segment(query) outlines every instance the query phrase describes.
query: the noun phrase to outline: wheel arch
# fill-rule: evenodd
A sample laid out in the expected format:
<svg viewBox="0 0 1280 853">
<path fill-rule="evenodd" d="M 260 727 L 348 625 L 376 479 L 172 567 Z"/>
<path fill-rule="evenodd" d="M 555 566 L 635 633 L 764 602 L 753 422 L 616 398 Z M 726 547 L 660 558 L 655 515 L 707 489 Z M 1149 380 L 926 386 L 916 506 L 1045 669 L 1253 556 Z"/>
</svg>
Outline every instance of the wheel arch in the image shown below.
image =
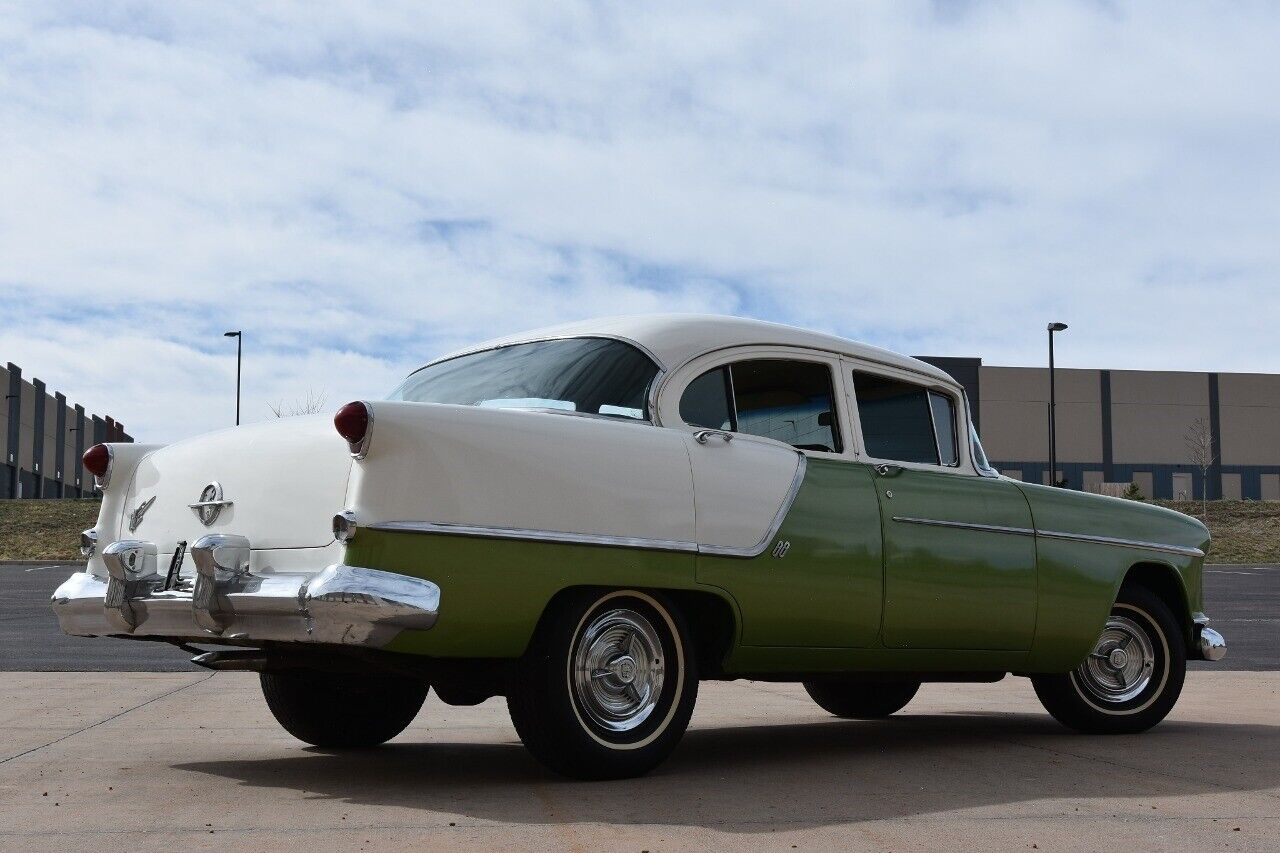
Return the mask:
<svg viewBox="0 0 1280 853">
<path fill-rule="evenodd" d="M 736 609 L 728 598 L 714 591 L 640 586 L 612 586 L 584 584 L 563 587 L 548 600 L 537 622 L 535 633 L 542 630 L 547 621 L 554 618 L 556 612 L 567 599 L 588 592 L 608 592 L 623 589 L 632 589 L 649 594 L 659 594 L 679 610 L 690 633 L 690 639 L 695 651 L 699 678 L 714 678 L 722 672 L 724 663 L 739 634 L 739 622 Z"/>
<path fill-rule="evenodd" d="M 1151 561 L 1143 561 L 1134 564 L 1128 569 L 1116 591 L 1117 598 L 1121 589 L 1126 586 L 1142 586 L 1155 594 L 1170 607 L 1182 630 L 1184 640 L 1190 648 L 1194 626 L 1193 626 L 1188 594 L 1183 577 L 1176 568 L 1166 563 Z"/>
</svg>

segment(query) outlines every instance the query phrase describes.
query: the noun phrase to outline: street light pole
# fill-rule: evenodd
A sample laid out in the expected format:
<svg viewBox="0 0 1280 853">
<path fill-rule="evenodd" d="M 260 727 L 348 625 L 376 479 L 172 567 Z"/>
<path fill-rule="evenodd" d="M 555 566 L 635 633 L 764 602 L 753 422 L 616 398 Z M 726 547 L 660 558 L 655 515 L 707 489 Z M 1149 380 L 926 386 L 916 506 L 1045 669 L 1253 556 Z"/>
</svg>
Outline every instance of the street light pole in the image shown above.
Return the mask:
<svg viewBox="0 0 1280 853">
<path fill-rule="evenodd" d="M 1056 396 L 1054 346 L 1054 333 L 1069 328 L 1065 323 L 1054 322 L 1047 325 L 1049 341 L 1049 379 L 1050 391 L 1049 414 L 1049 473 L 1050 485 L 1058 487 L 1059 481 L 1057 476 L 1056 459 Z"/>
<path fill-rule="evenodd" d="M 237 339 L 237 367 L 236 390 L 236 425 L 240 425 L 241 385 L 242 343 L 242 331 L 229 331 L 224 333 L 224 337 L 233 337 Z"/>
</svg>

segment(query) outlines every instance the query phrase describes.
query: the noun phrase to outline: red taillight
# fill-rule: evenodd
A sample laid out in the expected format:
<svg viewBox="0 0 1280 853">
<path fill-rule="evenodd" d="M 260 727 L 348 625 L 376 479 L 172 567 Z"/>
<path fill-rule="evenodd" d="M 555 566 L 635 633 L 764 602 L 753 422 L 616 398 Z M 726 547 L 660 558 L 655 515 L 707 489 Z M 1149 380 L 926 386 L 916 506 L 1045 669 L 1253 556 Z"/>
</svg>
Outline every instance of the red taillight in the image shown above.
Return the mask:
<svg viewBox="0 0 1280 853">
<path fill-rule="evenodd" d="M 111 450 L 106 444 L 96 444 L 87 450 L 82 457 L 85 468 L 91 473 L 100 479 L 106 476 L 111 462 Z"/>
<path fill-rule="evenodd" d="M 361 457 L 367 447 L 372 417 L 368 405 L 360 400 L 343 405 L 336 413 L 334 417 L 334 423 L 338 433 L 347 441 L 351 454 Z"/>
</svg>

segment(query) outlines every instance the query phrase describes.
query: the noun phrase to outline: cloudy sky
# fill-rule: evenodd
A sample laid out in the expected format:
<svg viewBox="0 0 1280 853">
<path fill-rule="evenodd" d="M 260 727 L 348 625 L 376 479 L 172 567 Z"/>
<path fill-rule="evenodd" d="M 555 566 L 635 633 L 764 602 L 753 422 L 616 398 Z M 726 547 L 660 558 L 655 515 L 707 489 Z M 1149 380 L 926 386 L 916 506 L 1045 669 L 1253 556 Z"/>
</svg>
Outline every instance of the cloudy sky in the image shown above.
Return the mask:
<svg viewBox="0 0 1280 853">
<path fill-rule="evenodd" d="M 234 345 L 221 332 L 245 329 L 245 419 L 269 418 L 268 404 L 323 393 L 332 407 L 357 396 L 382 396 L 409 368 L 465 342 L 558 321 L 612 313 L 687 311 L 739 314 L 818 328 L 911 353 L 980 355 L 990 364 L 1040 364 L 1048 319 L 1071 323 L 1059 350 L 1064 365 L 1280 372 L 1280 5 L 1273 3 L 963 2 L 647 4 L 615 3 L 33 3 L 0 3 L 0 355 L 95 411 L 116 415 L 139 439 L 167 441 L 226 424 L 233 415 Z"/>
</svg>

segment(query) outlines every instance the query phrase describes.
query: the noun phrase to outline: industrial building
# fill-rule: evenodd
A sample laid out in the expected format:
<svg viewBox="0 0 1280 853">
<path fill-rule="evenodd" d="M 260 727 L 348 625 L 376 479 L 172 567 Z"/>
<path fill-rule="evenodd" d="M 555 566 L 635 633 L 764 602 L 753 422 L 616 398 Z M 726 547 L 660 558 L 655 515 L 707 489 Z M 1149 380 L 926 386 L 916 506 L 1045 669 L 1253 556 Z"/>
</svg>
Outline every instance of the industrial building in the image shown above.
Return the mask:
<svg viewBox="0 0 1280 853">
<path fill-rule="evenodd" d="M 1057 368 L 1056 375 L 1057 448 L 1058 476 L 1069 488 L 1095 490 L 1103 483 L 1136 483 L 1146 498 L 1201 498 L 1206 482 L 1188 447 L 1187 435 L 1202 418 L 1211 437 L 1213 462 L 1207 474 L 1208 499 L 1280 500 L 1280 374 L 1153 371 Z M 1047 368 L 983 366 L 981 358 L 923 358 L 948 372 L 966 388 L 984 447 L 993 465 L 1011 478 L 1049 483 L 1049 377 Z"/>
<path fill-rule="evenodd" d="M 122 425 L 110 417 L 87 414 L 82 405 L 69 405 L 62 393 L 49 394 L 44 383 L 39 379 L 25 380 L 19 367 L 9 362 L 5 369 L 0 369 L 0 388 L 5 388 L 5 405 L 0 407 L 0 433 L 4 438 L 4 464 L 0 468 L 0 499 L 25 498 L 77 498 L 95 496 L 93 478 L 83 467 L 81 457 L 86 449 L 99 442 L 131 442 Z"/>
<path fill-rule="evenodd" d="M 1199 499 L 1206 488 L 1209 499 L 1280 500 L 1280 374 L 1151 371 L 1059 368 L 1056 373 L 1058 479 L 1073 489 L 1098 490 L 1103 483 L 1135 483 L 1145 497 Z M 0 435 L 5 436 L 4 468 L 0 471 L 0 498 L 92 497 L 94 484 L 79 460 L 85 449 L 100 441 L 133 441 L 112 417 L 86 414 L 82 406 L 69 404 L 61 393 L 49 394 L 40 379 L 23 380 L 20 368 L 11 363 L 0 374 L 0 387 L 6 388 L 6 405 L 0 408 Z M 966 389 L 984 446 L 993 465 L 1010 478 L 1049 483 L 1049 380 L 1047 368 L 988 366 L 980 358 L 922 357 L 953 375 Z M 1205 479 L 1188 449 L 1187 432 L 1202 418 L 1212 440 L 1213 462 Z"/>
</svg>

